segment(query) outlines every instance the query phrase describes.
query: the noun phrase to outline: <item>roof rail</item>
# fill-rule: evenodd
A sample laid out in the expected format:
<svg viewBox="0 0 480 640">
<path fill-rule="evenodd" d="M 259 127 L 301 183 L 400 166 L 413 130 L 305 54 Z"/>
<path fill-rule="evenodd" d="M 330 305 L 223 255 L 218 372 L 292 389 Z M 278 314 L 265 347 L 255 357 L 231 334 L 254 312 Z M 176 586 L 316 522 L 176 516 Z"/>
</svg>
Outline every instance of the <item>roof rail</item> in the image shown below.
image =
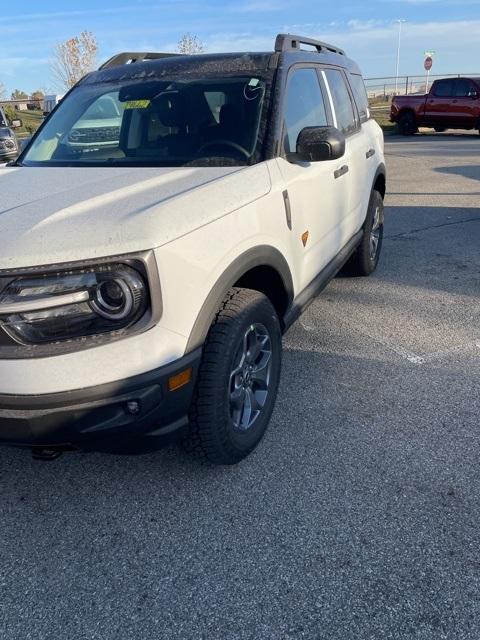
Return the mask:
<svg viewBox="0 0 480 640">
<path fill-rule="evenodd" d="M 308 45 L 314 47 L 318 53 L 324 53 L 328 52 L 342 55 L 346 55 L 344 50 L 327 43 L 309 38 L 301 36 L 286 34 L 279 34 L 276 39 L 275 46 L 275 52 L 281 53 L 282 52 L 301 49 L 301 45 Z"/>
<path fill-rule="evenodd" d="M 152 60 L 182 55 L 177 53 L 166 53 L 144 52 L 124 52 L 115 55 L 99 67 L 99 70 L 102 70 L 122 65 L 145 61 L 146 60 Z"/>
</svg>

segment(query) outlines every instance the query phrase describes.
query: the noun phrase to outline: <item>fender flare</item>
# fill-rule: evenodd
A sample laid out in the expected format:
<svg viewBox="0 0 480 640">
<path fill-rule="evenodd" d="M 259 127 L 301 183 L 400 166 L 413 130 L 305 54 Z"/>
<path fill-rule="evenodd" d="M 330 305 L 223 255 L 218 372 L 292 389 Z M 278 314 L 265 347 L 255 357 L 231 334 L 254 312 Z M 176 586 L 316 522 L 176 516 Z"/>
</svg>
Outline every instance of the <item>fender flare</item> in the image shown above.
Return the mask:
<svg viewBox="0 0 480 640">
<path fill-rule="evenodd" d="M 385 165 L 383 162 L 378 165 L 372 184 L 372 191 L 374 190 L 375 186 L 376 183 L 379 177 L 382 176 L 384 180 L 386 186 L 387 176 L 387 170 Z"/>
<path fill-rule="evenodd" d="M 188 353 L 203 345 L 212 324 L 214 318 L 228 290 L 245 274 L 254 267 L 267 266 L 276 270 L 280 276 L 288 296 L 289 306 L 294 296 L 293 282 L 290 268 L 285 258 L 279 250 L 269 245 L 261 245 L 248 250 L 236 258 L 228 267 L 217 281 L 206 298 L 196 319 L 188 340 L 186 351 Z"/>
</svg>

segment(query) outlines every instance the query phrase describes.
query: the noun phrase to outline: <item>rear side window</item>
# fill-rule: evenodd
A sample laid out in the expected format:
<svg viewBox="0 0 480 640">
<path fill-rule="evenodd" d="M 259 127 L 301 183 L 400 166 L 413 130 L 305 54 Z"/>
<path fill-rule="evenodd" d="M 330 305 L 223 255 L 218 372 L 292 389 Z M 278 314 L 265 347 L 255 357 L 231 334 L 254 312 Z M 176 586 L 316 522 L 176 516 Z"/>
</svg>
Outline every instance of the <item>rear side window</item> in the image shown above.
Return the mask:
<svg viewBox="0 0 480 640">
<path fill-rule="evenodd" d="M 350 134 L 357 129 L 357 125 L 353 106 L 347 86 L 342 72 L 334 69 L 326 69 L 322 72 L 324 73 L 329 86 L 337 121 L 337 128 L 346 135 Z"/>
<path fill-rule="evenodd" d="M 287 153 L 292 153 L 296 151 L 296 144 L 299 133 L 303 128 L 314 126 L 327 126 L 328 122 L 325 105 L 316 70 L 312 68 L 296 69 L 289 77 L 284 117 L 285 121 L 285 133 L 284 148 Z"/>
<path fill-rule="evenodd" d="M 434 94 L 437 97 L 453 97 L 453 80 L 442 80 L 435 83 Z"/>
<path fill-rule="evenodd" d="M 370 117 L 369 105 L 368 98 L 363 79 L 361 75 L 354 74 L 350 74 L 350 83 L 354 97 L 358 110 L 361 123 L 366 122 Z"/>
<path fill-rule="evenodd" d="M 454 97 L 468 97 L 474 95 L 476 92 L 476 88 L 474 84 L 470 80 L 464 79 L 459 79 L 455 81 L 454 92 Z"/>
</svg>

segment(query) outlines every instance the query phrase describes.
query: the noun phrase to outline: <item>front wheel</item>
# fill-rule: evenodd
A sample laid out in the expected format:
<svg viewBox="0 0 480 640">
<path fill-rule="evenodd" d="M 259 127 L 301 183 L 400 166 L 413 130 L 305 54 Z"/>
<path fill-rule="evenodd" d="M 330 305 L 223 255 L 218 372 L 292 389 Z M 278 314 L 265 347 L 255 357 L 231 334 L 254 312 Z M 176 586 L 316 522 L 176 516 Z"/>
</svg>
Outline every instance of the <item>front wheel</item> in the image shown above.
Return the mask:
<svg viewBox="0 0 480 640">
<path fill-rule="evenodd" d="M 193 451 L 215 464 L 231 465 L 239 462 L 254 450 L 264 435 L 274 408 L 280 376 L 282 347 L 280 322 L 274 308 L 266 296 L 254 290 L 232 288 L 221 305 L 207 338 L 200 367 L 194 399 L 190 413 L 190 432 L 185 444 L 187 449 Z"/>
</svg>

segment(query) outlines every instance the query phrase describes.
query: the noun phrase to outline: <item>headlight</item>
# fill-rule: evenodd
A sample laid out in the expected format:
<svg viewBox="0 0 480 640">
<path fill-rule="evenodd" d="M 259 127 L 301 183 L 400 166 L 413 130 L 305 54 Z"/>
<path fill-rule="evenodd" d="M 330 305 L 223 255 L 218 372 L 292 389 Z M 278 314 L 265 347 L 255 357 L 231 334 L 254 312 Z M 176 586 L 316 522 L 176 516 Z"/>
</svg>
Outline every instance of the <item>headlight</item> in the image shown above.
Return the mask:
<svg viewBox="0 0 480 640">
<path fill-rule="evenodd" d="M 5 139 L 0 139 L 0 149 L 9 151 L 13 151 L 17 150 L 17 146 L 16 142 L 14 138 L 7 138 Z"/>
<path fill-rule="evenodd" d="M 22 344 L 38 345 L 120 331 L 131 327 L 145 315 L 149 307 L 149 296 L 148 287 L 143 275 L 131 266 L 115 263 L 75 270 L 17 277 L 11 280 L 0 294 L 0 325 L 9 336 Z"/>
</svg>

